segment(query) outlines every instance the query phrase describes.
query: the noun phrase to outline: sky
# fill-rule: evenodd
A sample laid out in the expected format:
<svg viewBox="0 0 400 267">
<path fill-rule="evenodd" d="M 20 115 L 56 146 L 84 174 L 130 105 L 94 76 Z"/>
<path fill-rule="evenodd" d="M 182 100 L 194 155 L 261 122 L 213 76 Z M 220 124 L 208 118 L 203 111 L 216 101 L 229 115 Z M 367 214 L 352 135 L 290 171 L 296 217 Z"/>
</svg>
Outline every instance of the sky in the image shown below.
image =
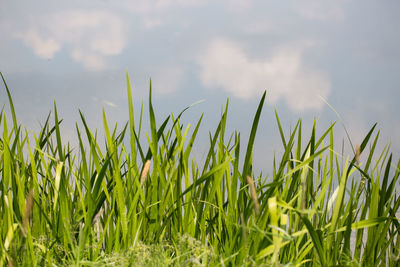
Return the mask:
<svg viewBox="0 0 400 267">
<path fill-rule="evenodd" d="M 328 127 L 331 121 L 337 121 L 335 137 L 339 150 L 345 134 L 342 124 L 346 127 L 353 144 L 359 144 L 376 121 L 380 130 L 380 149 L 389 143 L 397 161 L 400 150 L 400 110 L 398 102 L 400 98 L 400 33 L 399 1 L 344 0 L 330 1 L 308 0 L 302 1 L 212 0 L 146 0 L 26 1 L 0 0 L 0 68 L 11 91 L 19 120 L 28 130 L 35 131 L 41 126 L 56 100 L 59 116 L 63 118 L 63 139 L 76 142 L 75 123 L 80 121 L 78 109 L 82 110 L 91 128 L 102 129 L 102 107 L 106 110 L 108 121 L 123 125 L 128 119 L 128 107 L 126 93 L 126 71 L 128 70 L 133 88 L 136 112 L 140 110 L 141 102 L 147 108 L 150 78 L 158 124 L 170 113 L 177 114 L 188 105 L 203 100 L 185 113 L 183 122 L 194 126 L 203 112 L 204 117 L 195 152 L 200 161 L 205 156 L 209 131 L 214 131 L 225 103 L 229 98 L 228 133 L 240 130 L 244 149 L 259 100 L 266 89 L 267 94 L 254 149 L 254 161 L 258 169 L 270 172 L 274 155 L 281 155 L 282 146 L 275 118 L 276 109 L 287 136 L 298 120 L 302 119 L 304 136 L 310 133 L 315 119 L 319 134 Z M 4 86 L 0 85 L 0 106 L 8 105 Z"/>
</svg>

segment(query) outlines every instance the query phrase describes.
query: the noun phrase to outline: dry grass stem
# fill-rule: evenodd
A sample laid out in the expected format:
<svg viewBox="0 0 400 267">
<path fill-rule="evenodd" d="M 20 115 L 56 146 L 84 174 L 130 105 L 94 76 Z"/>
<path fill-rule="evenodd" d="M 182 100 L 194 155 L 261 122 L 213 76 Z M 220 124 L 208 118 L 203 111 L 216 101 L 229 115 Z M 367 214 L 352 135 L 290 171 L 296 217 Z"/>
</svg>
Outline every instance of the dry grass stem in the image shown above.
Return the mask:
<svg viewBox="0 0 400 267">
<path fill-rule="evenodd" d="M 95 216 L 93 220 L 93 223 L 95 223 L 99 221 L 102 216 L 104 212 L 104 211 L 103 207 L 102 207 Z"/>
<path fill-rule="evenodd" d="M 33 204 L 33 189 L 31 189 L 27 197 L 26 198 L 26 206 L 24 215 L 23 220 L 22 227 L 24 235 L 26 235 L 27 229 L 29 222 L 30 216 L 32 212 Z"/>
<path fill-rule="evenodd" d="M 142 185 L 144 184 L 147 178 L 150 168 L 151 164 L 151 160 L 147 160 L 144 166 L 141 176 L 140 181 Z"/>
<path fill-rule="evenodd" d="M 355 157 L 357 165 L 358 164 L 360 164 L 360 156 L 361 152 L 360 149 L 360 145 L 357 145 L 356 148 L 356 153 Z"/>
<path fill-rule="evenodd" d="M 256 190 L 254 183 L 254 181 L 251 176 L 247 176 L 247 183 L 249 184 L 250 190 L 250 194 L 252 199 L 254 203 L 254 207 L 257 214 L 259 211 L 259 204 L 257 195 Z"/>
</svg>

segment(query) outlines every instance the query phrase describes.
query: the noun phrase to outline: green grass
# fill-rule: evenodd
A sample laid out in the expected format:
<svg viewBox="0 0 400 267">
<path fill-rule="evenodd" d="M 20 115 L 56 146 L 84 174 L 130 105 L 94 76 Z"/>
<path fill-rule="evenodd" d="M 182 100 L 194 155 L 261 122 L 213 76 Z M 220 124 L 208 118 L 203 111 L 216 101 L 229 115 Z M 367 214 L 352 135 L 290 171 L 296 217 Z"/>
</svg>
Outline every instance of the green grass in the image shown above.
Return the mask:
<svg viewBox="0 0 400 267">
<path fill-rule="evenodd" d="M 0 194 L 0 266 L 99 266 L 268 266 L 272 265 L 307 266 L 400 266 L 400 227 L 398 215 L 400 198 L 396 188 L 400 171 L 400 162 L 396 163 L 387 145 L 381 153 L 376 151 L 379 134 L 373 125 L 353 157 L 343 158 L 336 150 L 334 144 L 334 123 L 318 137 L 315 122 L 309 138 L 303 137 L 301 119 L 290 133 L 284 132 L 277 114 L 276 118 L 282 141 L 282 158 L 274 158 L 272 175 L 265 177 L 253 172 L 253 148 L 266 94 L 262 96 L 255 114 L 249 137 L 244 140 L 239 133 L 226 134 L 228 101 L 217 128 L 209 136 L 210 142 L 205 160 L 201 165 L 197 163 L 192 151 L 203 116 L 191 127 L 182 125 L 180 121 L 183 112 L 176 116 L 172 114 L 162 121 L 157 121 L 150 91 L 148 104 L 149 119 L 143 120 L 143 110 L 133 106 L 132 91 L 127 74 L 129 121 L 121 128 L 111 125 L 103 110 L 103 130 L 106 140 L 98 140 L 97 131 L 88 128 L 85 116 L 81 113 L 81 122 L 76 124 L 77 147 L 73 148 L 63 141 L 56 104 L 54 104 L 54 121 L 48 116 L 40 132 L 31 134 L 18 123 L 9 89 L 2 74 L 12 118 L 2 109 L 0 113 Z M 142 121 L 149 121 L 151 131 L 143 133 Z M 359 163 L 359 153 L 366 157 L 366 162 Z M 147 142 L 140 142 L 145 137 Z"/>
</svg>

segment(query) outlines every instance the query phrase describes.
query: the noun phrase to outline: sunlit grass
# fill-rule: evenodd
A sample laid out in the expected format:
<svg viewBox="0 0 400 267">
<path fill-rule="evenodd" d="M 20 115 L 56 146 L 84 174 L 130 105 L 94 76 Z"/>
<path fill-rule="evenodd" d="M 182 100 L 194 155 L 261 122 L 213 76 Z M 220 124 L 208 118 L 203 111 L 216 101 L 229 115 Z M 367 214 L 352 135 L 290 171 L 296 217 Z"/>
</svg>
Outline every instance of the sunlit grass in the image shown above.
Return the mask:
<svg viewBox="0 0 400 267">
<path fill-rule="evenodd" d="M 81 113 L 81 121 L 76 124 L 77 147 L 73 148 L 63 141 L 56 104 L 54 104 L 54 122 L 48 116 L 40 132 L 31 134 L 18 123 L 9 89 L 2 75 L 12 118 L 2 109 L 0 113 L 1 134 L 0 139 L 0 266 L 66 266 L 107 266 L 258 266 L 262 265 L 321 266 L 382 266 L 400 264 L 399 218 L 395 218 L 399 210 L 400 198 L 396 188 L 400 171 L 400 162 L 396 162 L 387 147 L 381 152 L 375 151 L 379 134 L 373 126 L 359 146 L 355 155 L 343 159 L 334 146 L 334 123 L 318 137 L 315 122 L 310 137 L 304 139 L 301 119 L 289 134 L 283 130 L 277 113 L 276 118 L 282 141 L 282 158 L 274 158 L 272 175 L 265 177 L 253 172 L 253 148 L 266 94 L 262 96 L 254 117 L 249 137 L 243 143 L 241 133 L 226 134 L 228 101 L 217 128 L 210 135 L 210 144 L 204 163 L 198 166 L 192 151 L 203 116 L 193 126 L 180 123 L 183 112 L 176 116 L 172 115 L 157 123 L 150 90 L 148 103 L 150 132 L 142 132 L 143 108 L 138 115 L 134 113 L 132 90 L 127 76 L 129 120 L 122 128 L 111 126 L 103 110 L 103 130 L 106 140 L 98 140 L 96 132 L 88 128 L 85 116 Z M 365 154 L 366 162 L 359 162 L 360 154 Z M 143 136 L 148 140 L 145 144 L 140 142 Z M 248 144 L 243 151 L 242 143 Z"/>
</svg>

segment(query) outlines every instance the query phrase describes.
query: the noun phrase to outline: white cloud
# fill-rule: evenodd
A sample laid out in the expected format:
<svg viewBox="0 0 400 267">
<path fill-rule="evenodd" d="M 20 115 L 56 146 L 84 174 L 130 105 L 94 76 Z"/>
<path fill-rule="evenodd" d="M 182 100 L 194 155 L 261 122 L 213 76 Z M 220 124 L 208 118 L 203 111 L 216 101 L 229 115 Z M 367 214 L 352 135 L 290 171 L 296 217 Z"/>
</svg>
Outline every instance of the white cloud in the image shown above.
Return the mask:
<svg viewBox="0 0 400 267">
<path fill-rule="evenodd" d="M 253 0 L 221 0 L 217 1 L 205 0 L 145 0 L 147 1 L 139 0 L 114 0 L 113 5 L 136 16 L 139 15 L 141 22 L 141 26 L 146 30 L 152 30 L 158 27 L 163 26 L 168 24 L 176 18 L 175 10 L 179 9 L 193 9 L 209 5 L 222 4 L 230 10 L 233 11 L 241 11 L 253 7 Z"/>
<path fill-rule="evenodd" d="M 343 20 L 345 17 L 345 4 L 346 0 L 326 1 L 316 0 L 309 0 L 305 1 L 294 1 L 295 9 L 299 14 L 309 19 L 316 20 L 324 21 L 331 20 Z"/>
<path fill-rule="evenodd" d="M 233 4 L 243 7 L 251 7 L 253 3 L 253 0 L 233 0 L 233 2 L 232 0 Z"/>
<path fill-rule="evenodd" d="M 238 45 L 231 41 L 224 39 L 216 39 L 209 45 L 197 60 L 201 68 L 201 80 L 207 86 L 212 88 L 219 87 L 231 93 L 238 98 L 247 99 L 260 96 L 263 91 L 267 89 L 267 98 L 270 103 L 274 103 L 283 98 L 291 109 L 297 111 L 309 109 L 321 109 L 324 104 L 320 97 L 327 98 L 330 90 L 330 83 L 323 73 L 307 66 L 304 62 L 303 57 L 303 52 L 306 46 L 301 44 L 294 47 L 282 47 L 278 49 L 266 60 L 260 60 L 250 59 Z"/>
<path fill-rule="evenodd" d="M 112 107 L 117 107 L 117 105 L 112 102 L 105 100 L 103 100 L 102 103 L 104 103 L 104 104 L 109 106 Z"/>
<path fill-rule="evenodd" d="M 24 35 L 20 35 L 28 45 L 30 45 L 34 50 L 35 54 L 43 58 L 52 58 L 56 52 L 60 50 L 60 46 L 59 42 L 55 39 L 51 37 L 45 38 L 41 38 L 38 33 L 36 29 L 29 29 Z"/>
<path fill-rule="evenodd" d="M 209 0 L 148 0 L 144 1 L 140 0 L 121 0 L 116 2 L 119 5 L 125 8 L 131 12 L 138 13 L 144 13 L 153 14 L 157 11 L 164 11 L 169 8 L 178 7 L 185 7 L 196 6 L 201 5 L 207 2 Z"/>
<path fill-rule="evenodd" d="M 240 26 L 240 30 L 245 33 L 247 34 L 254 35 L 264 35 L 267 33 L 271 33 L 279 31 L 283 31 L 273 23 L 267 18 L 263 18 L 262 20 L 256 20 L 248 21 L 248 22 L 241 25 Z"/>
<path fill-rule="evenodd" d="M 106 64 L 106 57 L 120 54 L 125 46 L 126 42 L 124 31 L 124 25 L 121 19 L 117 16 L 109 12 L 103 11 L 93 11 L 74 10 L 55 13 L 49 16 L 41 18 L 37 18 L 27 30 L 21 33 L 16 34 L 16 37 L 22 39 L 27 46 L 31 47 L 36 55 L 43 58 L 52 58 L 63 46 L 67 49 L 74 60 L 84 65 L 84 67 L 90 70 L 97 70 L 105 68 Z"/>
<path fill-rule="evenodd" d="M 160 92 L 158 93 L 166 94 L 174 92 L 179 89 L 183 74 L 183 70 L 182 69 L 178 67 L 171 66 L 169 67 L 158 68 L 151 71 L 152 75 L 152 88 L 153 88 L 155 92 Z"/>
<path fill-rule="evenodd" d="M 110 101 L 102 99 L 98 99 L 97 97 L 92 97 L 92 99 L 93 101 L 101 103 L 101 104 L 109 106 L 113 108 L 117 107 L 118 106 L 114 103 Z"/>
<path fill-rule="evenodd" d="M 252 7 L 253 5 L 253 0 L 225 0 L 224 3 L 229 9 L 236 12 L 246 10 Z"/>
<path fill-rule="evenodd" d="M 77 48 L 71 51 L 71 57 L 76 61 L 82 63 L 85 68 L 91 70 L 100 70 L 104 69 L 106 65 L 103 57 L 97 54 L 90 51 L 85 51 L 81 48 Z"/>
<path fill-rule="evenodd" d="M 150 30 L 163 25 L 163 21 L 161 19 L 153 18 L 144 18 L 143 23 L 144 28 Z"/>
</svg>

